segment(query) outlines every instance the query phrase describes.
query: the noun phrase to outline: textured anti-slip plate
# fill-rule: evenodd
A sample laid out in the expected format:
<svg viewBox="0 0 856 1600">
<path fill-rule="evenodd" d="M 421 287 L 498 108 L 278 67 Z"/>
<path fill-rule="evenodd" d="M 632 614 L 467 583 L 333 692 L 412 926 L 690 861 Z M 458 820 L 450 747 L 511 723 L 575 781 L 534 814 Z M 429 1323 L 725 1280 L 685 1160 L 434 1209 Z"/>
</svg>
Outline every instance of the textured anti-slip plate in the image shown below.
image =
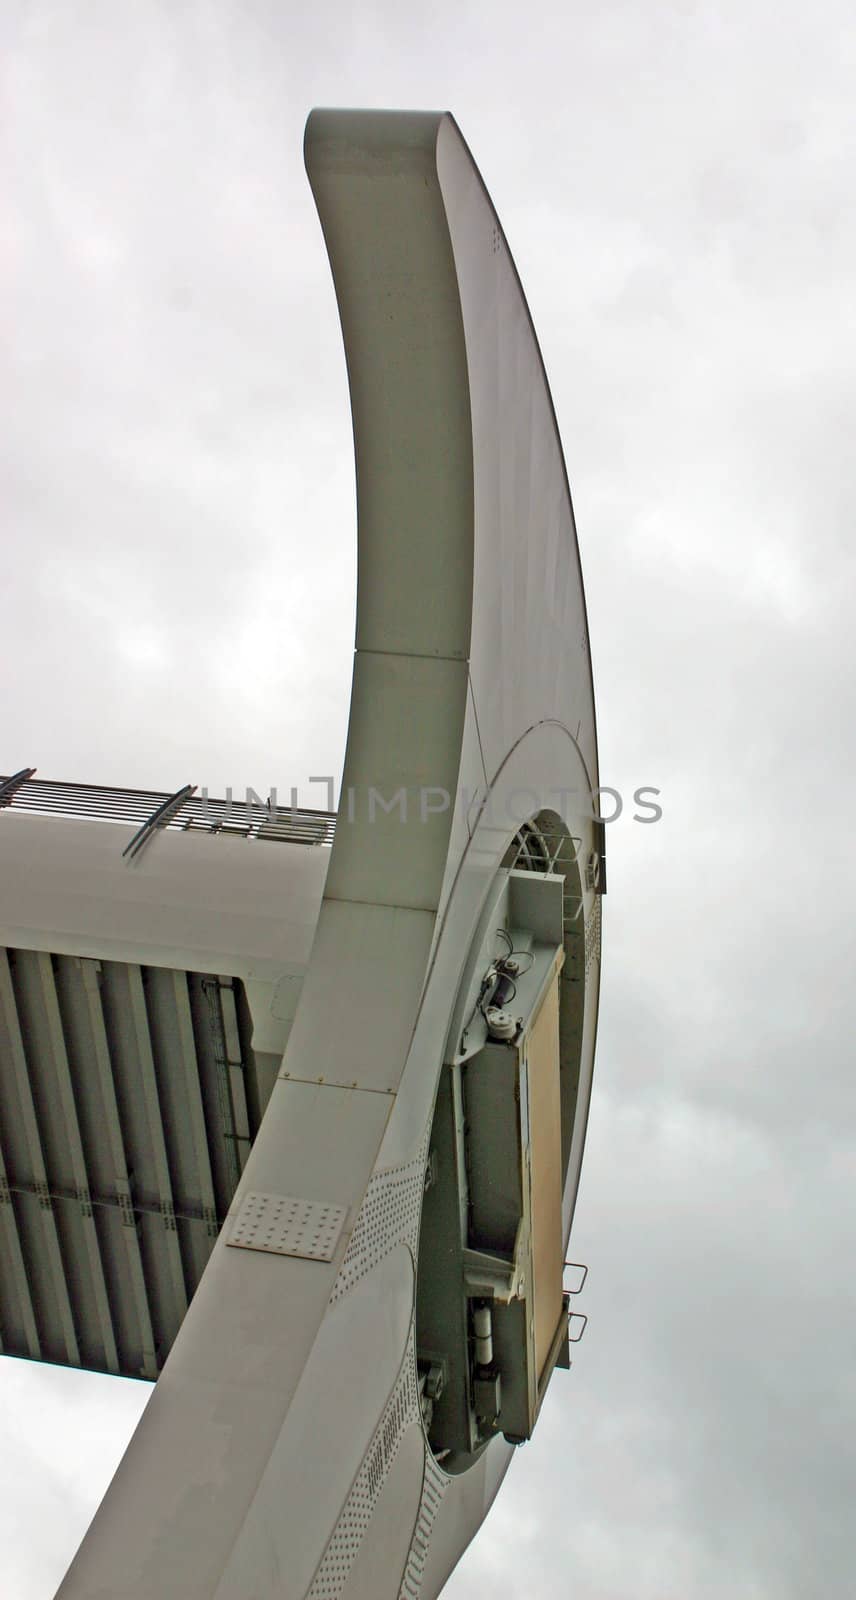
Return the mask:
<svg viewBox="0 0 856 1600">
<path fill-rule="evenodd" d="M 246 1195 L 239 1212 L 233 1221 L 228 1243 L 232 1246 L 322 1261 L 332 1260 L 346 1214 L 346 1208 L 328 1203 L 266 1193 L 253 1192 Z"/>
</svg>

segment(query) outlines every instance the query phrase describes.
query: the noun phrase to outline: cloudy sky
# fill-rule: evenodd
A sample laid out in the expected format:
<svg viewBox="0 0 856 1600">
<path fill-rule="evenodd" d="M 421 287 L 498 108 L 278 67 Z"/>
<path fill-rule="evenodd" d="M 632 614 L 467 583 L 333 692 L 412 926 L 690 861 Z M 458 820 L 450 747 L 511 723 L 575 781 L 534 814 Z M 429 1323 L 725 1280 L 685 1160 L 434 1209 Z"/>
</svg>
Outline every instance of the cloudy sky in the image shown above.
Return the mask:
<svg viewBox="0 0 856 1600">
<path fill-rule="evenodd" d="M 850 1600 L 855 1566 L 854 1203 L 856 1180 L 852 1006 L 856 881 L 850 819 L 854 702 L 854 213 L 856 21 L 845 0 L 546 6 L 445 0 L 423 7 L 222 0 L 124 4 L 6 0 L 2 13 L 4 404 L 2 435 L 2 771 L 34 763 L 42 776 L 174 789 L 185 783 L 305 789 L 309 773 L 341 771 L 352 647 L 355 521 L 347 391 L 332 285 L 301 158 L 303 121 L 313 103 L 446 107 L 456 112 L 506 228 L 545 353 L 571 476 L 587 585 L 604 783 L 662 789 L 663 821 L 647 828 L 624 816 L 612 827 L 597 1079 L 573 1253 L 590 1265 L 587 1332 L 570 1373 L 556 1376 L 535 1439 L 520 1452 L 493 1514 L 447 1588 L 451 1599 Z M 145 1403 L 144 1386 L 0 1361 L 0 1591 L 6 1600 L 50 1600 Z"/>
</svg>

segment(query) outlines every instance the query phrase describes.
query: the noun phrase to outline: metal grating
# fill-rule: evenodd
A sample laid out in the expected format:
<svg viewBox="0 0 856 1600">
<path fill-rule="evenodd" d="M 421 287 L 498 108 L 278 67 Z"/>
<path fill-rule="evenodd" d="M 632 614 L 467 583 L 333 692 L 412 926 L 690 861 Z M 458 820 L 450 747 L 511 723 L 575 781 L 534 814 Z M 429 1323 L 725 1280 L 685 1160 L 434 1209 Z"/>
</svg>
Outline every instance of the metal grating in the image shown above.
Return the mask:
<svg viewBox="0 0 856 1600">
<path fill-rule="evenodd" d="M 279 842 L 331 846 L 335 829 L 335 814 L 324 811 L 285 807 L 235 798 L 212 798 L 203 793 L 189 792 L 154 826 L 181 831 L 199 831 Z M 18 773 L 11 779 L 0 778 L 0 808 L 21 812 L 96 821 L 104 820 L 141 829 L 152 819 L 178 797 L 160 792 L 22 778 Z M 5 784 L 15 785 L 3 795 Z"/>
<path fill-rule="evenodd" d="M 228 1245 L 235 1247 L 326 1262 L 332 1261 L 346 1215 L 346 1208 L 328 1203 L 266 1193 L 247 1193 L 231 1227 Z"/>
</svg>

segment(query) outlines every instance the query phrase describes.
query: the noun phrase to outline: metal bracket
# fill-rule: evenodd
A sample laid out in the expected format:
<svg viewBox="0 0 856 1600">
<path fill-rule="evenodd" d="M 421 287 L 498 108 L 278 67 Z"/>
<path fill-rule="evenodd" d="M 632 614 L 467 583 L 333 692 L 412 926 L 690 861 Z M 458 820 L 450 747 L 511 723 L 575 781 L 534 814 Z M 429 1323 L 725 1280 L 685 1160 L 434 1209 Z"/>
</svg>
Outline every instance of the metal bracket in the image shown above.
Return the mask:
<svg viewBox="0 0 856 1600">
<path fill-rule="evenodd" d="M 522 1285 L 518 1279 L 514 1262 L 490 1252 L 465 1249 L 463 1253 L 463 1263 L 465 1288 L 468 1296 L 477 1295 L 507 1303 L 521 1296 Z"/>
<path fill-rule="evenodd" d="M 122 852 L 123 858 L 134 859 L 144 848 L 158 828 L 163 826 L 176 814 L 187 799 L 196 792 L 197 785 L 187 784 L 180 790 L 163 802 L 151 815 L 137 832 Z"/>
<path fill-rule="evenodd" d="M 10 805 L 15 794 L 22 785 L 33 777 L 37 769 L 33 767 L 22 769 L 15 774 L 0 782 L 0 808 L 6 807 Z"/>
<path fill-rule="evenodd" d="M 595 832 L 595 846 L 599 863 L 599 868 L 596 886 L 596 892 L 602 896 L 606 895 L 607 889 L 606 850 L 606 823 L 602 820 L 597 819 L 594 824 Z"/>
</svg>

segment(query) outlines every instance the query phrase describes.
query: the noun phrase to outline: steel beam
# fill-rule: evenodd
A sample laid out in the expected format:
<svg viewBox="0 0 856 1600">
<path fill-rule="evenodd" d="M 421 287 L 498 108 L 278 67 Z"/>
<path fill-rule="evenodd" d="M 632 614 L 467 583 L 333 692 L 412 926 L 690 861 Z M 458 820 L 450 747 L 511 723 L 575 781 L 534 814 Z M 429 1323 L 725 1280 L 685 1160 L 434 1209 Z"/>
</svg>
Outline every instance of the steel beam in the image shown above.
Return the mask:
<svg viewBox="0 0 856 1600">
<path fill-rule="evenodd" d="M 50 1044 L 53 1070 L 57 1082 L 71 1161 L 98 1323 L 107 1371 L 119 1374 L 120 1365 L 101 1248 L 92 1207 L 89 1174 L 82 1133 L 75 1100 L 51 955 L 38 951 L 36 961 Z"/>
<path fill-rule="evenodd" d="M 207 1133 L 206 1129 L 193 1024 L 186 973 L 174 970 L 171 974 L 172 989 L 177 1021 L 179 1052 L 183 1071 L 189 1109 L 190 1129 L 193 1143 L 202 1209 L 208 1237 L 213 1243 L 219 1231 Z"/>
<path fill-rule="evenodd" d="M 210 1032 L 217 1073 L 218 1097 L 223 1124 L 230 1186 L 233 1193 L 236 1188 L 251 1144 L 244 1078 L 244 1069 L 233 991 L 230 981 L 219 977 L 202 979 L 202 991 L 210 1023 Z"/>
<path fill-rule="evenodd" d="M 188 1300 L 176 1222 L 174 1200 L 169 1168 L 162 1111 L 156 1077 L 141 967 L 128 964 L 128 975 L 131 1019 L 137 1047 L 141 1078 L 164 1224 L 164 1237 L 176 1332 L 187 1311 Z"/>
<path fill-rule="evenodd" d="M 81 968 L 96 1067 L 106 1122 L 106 1132 L 113 1167 L 115 1189 L 122 1215 L 122 1235 L 143 1357 L 141 1377 L 155 1380 L 158 1372 L 155 1342 L 135 1212 L 119 1114 L 112 1061 L 101 999 L 99 977 L 102 963 L 89 959 L 81 959 Z"/>
<path fill-rule="evenodd" d="M 71 1299 L 51 1200 L 44 1154 L 32 1094 L 27 1060 L 7 952 L 0 951 L 0 1004 L 9 1040 L 11 1060 L 30 1163 L 39 1194 L 39 1212 L 45 1252 L 57 1305 L 67 1361 L 74 1366 L 80 1366 L 80 1353 L 75 1326 Z"/>
<path fill-rule="evenodd" d="M 15 1288 L 18 1298 L 27 1346 L 27 1353 L 31 1359 L 38 1360 L 42 1358 L 42 1353 L 26 1267 L 4 1160 L 0 1149 L 0 1222 L 5 1240 Z"/>
</svg>

